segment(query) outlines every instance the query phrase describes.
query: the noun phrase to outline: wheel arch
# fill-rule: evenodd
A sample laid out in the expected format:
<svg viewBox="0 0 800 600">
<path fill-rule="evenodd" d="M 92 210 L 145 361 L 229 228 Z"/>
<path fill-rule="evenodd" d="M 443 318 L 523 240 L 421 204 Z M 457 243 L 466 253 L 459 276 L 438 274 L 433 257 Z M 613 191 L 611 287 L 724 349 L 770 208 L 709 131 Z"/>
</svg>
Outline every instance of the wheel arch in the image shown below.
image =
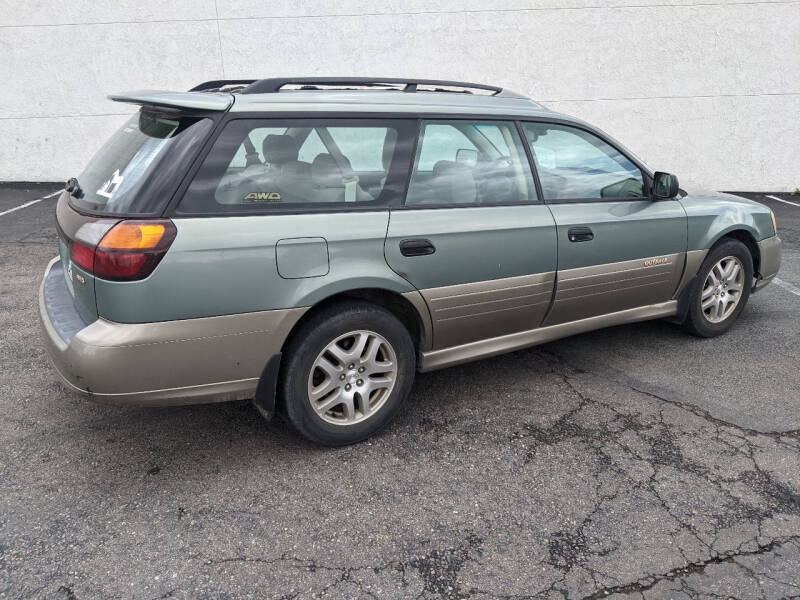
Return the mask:
<svg viewBox="0 0 800 600">
<path fill-rule="evenodd" d="M 711 242 L 708 248 L 708 253 L 724 241 L 733 239 L 742 242 L 748 249 L 751 255 L 753 262 L 753 271 L 755 276 L 759 271 L 760 261 L 760 251 L 754 235 L 752 231 L 746 227 L 743 226 L 739 227 L 732 227 L 723 232 L 719 233 L 715 239 Z M 678 302 L 677 315 L 671 320 L 678 323 L 682 323 L 685 319 L 688 313 L 690 299 L 696 288 L 699 283 L 698 279 L 699 273 L 695 273 L 686 285 L 684 285 L 677 298 Z M 702 267 L 702 262 L 698 267 Z"/>
<path fill-rule="evenodd" d="M 748 249 L 753 261 L 753 272 L 755 276 L 759 273 L 761 259 L 760 252 L 754 233 L 749 228 L 743 227 L 732 228 L 718 235 L 709 248 L 709 252 L 715 247 L 726 240 L 731 239 L 737 240 L 743 243 Z"/>
<path fill-rule="evenodd" d="M 302 316 L 294 325 L 288 334 L 282 346 L 282 351 L 300 327 L 321 310 L 333 304 L 350 301 L 368 302 L 382 307 L 390 312 L 401 321 L 411 335 L 417 354 L 429 348 L 432 343 L 432 333 L 430 316 L 426 305 L 421 295 L 416 290 L 409 292 L 401 292 L 383 287 L 359 287 L 330 294 L 316 301 Z"/>
</svg>

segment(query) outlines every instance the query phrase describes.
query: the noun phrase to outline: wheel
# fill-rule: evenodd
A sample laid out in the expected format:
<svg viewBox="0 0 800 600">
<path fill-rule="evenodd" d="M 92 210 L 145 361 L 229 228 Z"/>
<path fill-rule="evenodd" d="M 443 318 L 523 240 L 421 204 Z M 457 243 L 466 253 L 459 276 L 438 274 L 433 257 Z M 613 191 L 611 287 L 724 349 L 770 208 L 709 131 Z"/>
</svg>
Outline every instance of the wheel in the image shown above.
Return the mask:
<svg viewBox="0 0 800 600">
<path fill-rule="evenodd" d="M 683 325 L 685 330 L 700 337 L 713 337 L 726 332 L 737 319 L 746 305 L 750 294 L 753 277 L 753 266 L 752 257 L 747 247 L 740 241 L 731 239 L 720 243 L 709 252 L 698 273 L 698 277 L 691 292 L 687 317 Z"/>
<path fill-rule="evenodd" d="M 392 419 L 410 392 L 416 369 L 416 356 L 412 339 L 404 324 L 390 312 L 377 305 L 364 302 L 342 302 L 326 307 L 314 315 L 295 332 L 285 350 L 278 390 L 280 405 L 289 422 L 299 433 L 316 443 L 333 446 L 352 444 L 373 435 Z"/>
</svg>

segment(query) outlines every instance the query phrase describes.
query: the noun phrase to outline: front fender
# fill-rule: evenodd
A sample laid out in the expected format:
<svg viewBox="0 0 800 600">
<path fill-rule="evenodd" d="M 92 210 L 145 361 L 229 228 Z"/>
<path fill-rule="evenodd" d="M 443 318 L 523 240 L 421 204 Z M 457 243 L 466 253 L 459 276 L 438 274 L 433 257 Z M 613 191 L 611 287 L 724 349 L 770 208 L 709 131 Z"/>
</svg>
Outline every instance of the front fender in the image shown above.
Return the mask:
<svg viewBox="0 0 800 600">
<path fill-rule="evenodd" d="M 741 198 L 725 194 L 695 195 L 690 194 L 680 200 L 688 216 L 688 232 L 687 251 L 708 249 L 724 236 L 733 231 L 746 231 L 757 242 L 774 235 L 770 211 L 766 206 Z"/>
</svg>

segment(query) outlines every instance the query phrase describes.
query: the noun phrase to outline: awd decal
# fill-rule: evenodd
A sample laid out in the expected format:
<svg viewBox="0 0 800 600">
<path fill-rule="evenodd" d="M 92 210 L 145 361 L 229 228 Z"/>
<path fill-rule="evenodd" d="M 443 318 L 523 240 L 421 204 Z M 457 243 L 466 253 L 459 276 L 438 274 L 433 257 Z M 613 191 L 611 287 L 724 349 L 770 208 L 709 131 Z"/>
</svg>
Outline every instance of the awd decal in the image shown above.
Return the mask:
<svg viewBox="0 0 800 600">
<path fill-rule="evenodd" d="M 660 258 L 655 258 L 649 259 L 644 261 L 644 266 L 646 267 L 664 264 L 668 262 L 668 257 L 662 257 Z"/>
<path fill-rule="evenodd" d="M 281 198 L 280 193 L 274 192 L 252 192 L 245 195 L 242 201 L 246 203 L 257 202 L 280 202 Z"/>
</svg>

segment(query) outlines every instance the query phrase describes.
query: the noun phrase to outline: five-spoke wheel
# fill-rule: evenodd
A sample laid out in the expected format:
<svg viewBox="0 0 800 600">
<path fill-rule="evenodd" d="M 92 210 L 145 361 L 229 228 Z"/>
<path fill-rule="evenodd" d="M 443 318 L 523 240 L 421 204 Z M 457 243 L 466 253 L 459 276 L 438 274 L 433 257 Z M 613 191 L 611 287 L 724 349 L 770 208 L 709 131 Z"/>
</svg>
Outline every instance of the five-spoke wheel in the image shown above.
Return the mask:
<svg viewBox="0 0 800 600">
<path fill-rule="evenodd" d="M 390 343 L 381 335 L 373 331 L 357 330 L 341 335 L 329 343 L 319 354 L 313 364 L 308 379 L 308 398 L 314 411 L 325 421 L 337 425 L 349 425 L 360 422 L 382 407 L 393 390 L 397 375 L 397 361 L 395 352 Z"/>
<path fill-rule="evenodd" d="M 723 240 L 710 249 L 698 272 L 696 281 L 685 291 L 688 295 L 688 309 L 683 326 L 687 331 L 702 337 L 713 337 L 721 334 L 729 329 L 741 313 L 748 300 L 753 280 L 753 259 L 747 246 L 739 240 L 727 238 Z"/>
<path fill-rule="evenodd" d="M 401 322 L 393 313 L 381 306 L 358 300 L 343 300 L 315 310 L 297 328 L 284 349 L 278 388 L 280 407 L 291 424 L 306 437 L 321 444 L 338 445 L 354 443 L 372 435 L 390 421 L 410 392 L 416 369 L 416 354 L 409 324 Z"/>
<path fill-rule="evenodd" d="M 735 309 L 743 294 L 745 270 L 741 260 L 734 256 L 726 256 L 717 262 L 709 272 L 705 280 L 701 296 L 701 305 L 705 318 L 712 323 L 718 323 L 725 320 Z"/>
</svg>

